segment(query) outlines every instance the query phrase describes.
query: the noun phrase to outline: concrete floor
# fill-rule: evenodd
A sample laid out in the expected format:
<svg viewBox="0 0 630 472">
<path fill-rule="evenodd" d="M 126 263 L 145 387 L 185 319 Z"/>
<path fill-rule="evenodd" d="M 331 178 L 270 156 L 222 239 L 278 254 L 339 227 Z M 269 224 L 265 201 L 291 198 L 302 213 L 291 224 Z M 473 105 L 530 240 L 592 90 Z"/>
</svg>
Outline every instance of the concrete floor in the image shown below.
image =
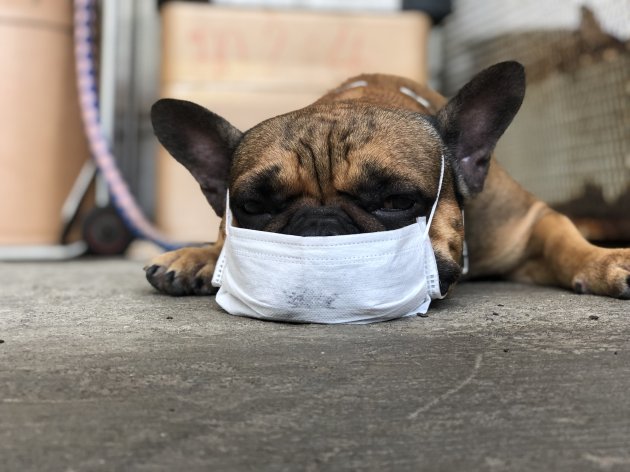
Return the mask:
<svg viewBox="0 0 630 472">
<path fill-rule="evenodd" d="M 461 284 L 452 298 L 433 306 L 428 317 L 356 326 L 287 325 L 233 317 L 219 311 L 212 298 L 171 298 L 157 294 L 145 282 L 140 263 L 116 260 L 62 263 L 0 264 L 0 466 L 1 471 L 358 471 L 521 471 L 630 471 L 630 302 L 573 294 L 559 290 L 490 282 Z"/>
</svg>

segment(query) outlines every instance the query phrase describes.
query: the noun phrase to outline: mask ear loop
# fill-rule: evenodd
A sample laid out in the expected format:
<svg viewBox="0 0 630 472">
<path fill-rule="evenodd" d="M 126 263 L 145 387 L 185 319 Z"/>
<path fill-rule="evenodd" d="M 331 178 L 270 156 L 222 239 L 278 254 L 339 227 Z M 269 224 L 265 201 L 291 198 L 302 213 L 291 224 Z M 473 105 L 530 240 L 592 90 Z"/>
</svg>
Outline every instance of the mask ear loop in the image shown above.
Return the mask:
<svg viewBox="0 0 630 472">
<path fill-rule="evenodd" d="M 463 247 L 462 256 L 462 275 L 464 276 L 468 274 L 469 270 L 469 262 L 468 249 L 466 241 L 465 234 L 464 235 Z M 462 219 L 465 229 L 465 216 L 463 208 L 462 211 Z"/>
<path fill-rule="evenodd" d="M 226 205 L 225 209 L 226 219 L 225 229 L 226 237 L 228 233 L 229 235 L 229 229 L 232 225 L 232 214 L 230 209 L 229 196 L 229 190 L 227 190 L 226 193 Z"/>
<path fill-rule="evenodd" d="M 225 247 L 229 244 L 229 240 L 227 240 L 227 236 L 229 233 L 229 229 L 232 224 L 232 215 L 229 204 L 229 189 L 226 193 L 226 207 L 225 214 L 226 222 L 224 230 L 226 235 L 226 240 L 217 260 L 216 265 L 211 282 L 212 286 L 217 287 L 221 287 L 224 270 L 225 268 L 226 260 Z"/>
<path fill-rule="evenodd" d="M 438 187 L 438 190 L 435 201 L 432 208 L 426 227 L 425 232 L 422 239 L 427 238 L 431 224 L 437 207 L 442 186 L 445 168 L 445 160 L 443 152 L 441 158 L 441 170 Z"/>
</svg>

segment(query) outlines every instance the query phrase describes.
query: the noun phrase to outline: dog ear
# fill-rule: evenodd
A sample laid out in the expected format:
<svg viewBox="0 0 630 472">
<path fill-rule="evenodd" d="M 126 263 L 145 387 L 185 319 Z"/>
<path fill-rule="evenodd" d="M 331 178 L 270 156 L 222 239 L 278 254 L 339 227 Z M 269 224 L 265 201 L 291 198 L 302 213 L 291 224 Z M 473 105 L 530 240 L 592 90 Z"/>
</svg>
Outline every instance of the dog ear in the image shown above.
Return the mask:
<svg viewBox="0 0 630 472">
<path fill-rule="evenodd" d="M 447 147 L 454 158 L 454 165 L 458 175 L 460 192 L 466 197 L 474 196 L 482 190 L 489 166 L 492 152 L 498 140 L 507 128 L 521 106 L 525 92 L 525 74 L 523 66 L 517 62 L 509 61 L 496 64 L 482 71 L 463 87 L 439 112 L 437 117 L 440 131 Z"/>
<path fill-rule="evenodd" d="M 217 215 L 222 216 L 225 211 L 225 201 L 232 155 L 242 137 L 242 133 L 221 117 L 194 103 L 175 99 L 161 99 L 154 104 L 151 110 L 151 118 L 155 134 L 160 142 L 176 160 L 186 167 L 199 184 L 205 196 Z"/>
</svg>

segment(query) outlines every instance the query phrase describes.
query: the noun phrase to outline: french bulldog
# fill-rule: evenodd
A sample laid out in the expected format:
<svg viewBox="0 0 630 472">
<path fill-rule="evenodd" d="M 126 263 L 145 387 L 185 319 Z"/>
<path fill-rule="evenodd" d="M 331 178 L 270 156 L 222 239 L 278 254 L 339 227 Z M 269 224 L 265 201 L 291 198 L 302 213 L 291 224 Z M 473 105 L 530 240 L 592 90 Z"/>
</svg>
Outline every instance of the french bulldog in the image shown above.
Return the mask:
<svg viewBox="0 0 630 472">
<path fill-rule="evenodd" d="M 217 292 L 210 282 L 223 244 L 227 189 L 235 225 L 249 229 L 301 236 L 329 236 L 393 230 L 413 223 L 418 216 L 427 215 L 436 196 L 442 154 L 446 159 L 446 170 L 438 207 L 429 233 L 438 265 L 441 293 L 448 293 L 460 278 L 465 259 L 469 270 L 467 277 L 501 277 L 510 280 L 563 287 L 578 292 L 630 299 L 630 249 L 599 248 L 586 241 L 570 221 L 525 190 L 503 170 L 492 154 L 496 144 L 520 108 L 525 92 L 525 72 L 521 64 L 508 60 L 481 71 L 449 101 L 426 86 L 398 77 L 374 73 L 351 78 L 308 107 L 266 120 L 243 133 L 221 117 L 192 102 L 164 98 L 154 104 L 151 114 L 156 136 L 169 153 L 192 173 L 213 210 L 224 219 L 216 243 L 200 247 L 188 247 L 156 256 L 145 268 L 147 280 L 158 290 L 171 295 L 210 294 Z M 465 245 L 469 255 L 462 257 Z"/>
</svg>

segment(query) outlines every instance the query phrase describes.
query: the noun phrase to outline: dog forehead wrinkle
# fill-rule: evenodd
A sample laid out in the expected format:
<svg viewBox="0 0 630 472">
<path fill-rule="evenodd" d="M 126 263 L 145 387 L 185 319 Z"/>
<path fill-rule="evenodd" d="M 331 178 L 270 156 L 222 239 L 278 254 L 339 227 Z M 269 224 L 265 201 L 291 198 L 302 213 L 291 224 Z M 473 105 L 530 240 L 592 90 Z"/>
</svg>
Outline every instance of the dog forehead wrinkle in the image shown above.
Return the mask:
<svg viewBox="0 0 630 472">
<path fill-rule="evenodd" d="M 353 192 L 366 195 L 375 195 L 383 197 L 393 193 L 417 193 L 421 194 L 423 198 L 429 198 L 433 191 L 431 188 L 427 188 L 409 175 L 402 173 L 392 171 L 391 169 L 372 162 L 366 162 L 361 167 L 361 176 L 355 184 Z"/>
<path fill-rule="evenodd" d="M 282 167 L 278 164 L 273 164 L 269 166 L 261 168 L 256 168 L 239 177 L 234 183 L 234 187 L 241 189 L 240 191 L 245 193 L 246 198 L 270 197 L 278 191 L 280 187 L 278 178 Z"/>
<path fill-rule="evenodd" d="M 267 121 L 247 133 L 250 151 L 244 159 L 239 159 L 239 166 L 242 173 L 248 173 L 246 168 L 259 166 L 258 162 L 281 162 L 281 175 L 276 176 L 278 185 L 291 188 L 307 196 L 315 198 L 323 203 L 336 194 L 351 182 L 365 180 L 365 171 L 360 164 L 366 155 L 374 154 L 372 160 L 379 163 L 381 169 L 372 173 L 388 173 L 394 159 L 404 165 L 396 166 L 400 170 L 409 169 L 409 175 L 404 177 L 409 181 L 414 181 L 430 193 L 434 183 L 424 178 L 425 159 L 417 159 L 418 154 L 434 154 L 433 149 L 440 145 L 441 141 L 435 129 L 422 115 L 366 106 L 346 106 L 337 104 L 304 109 Z M 259 159 L 254 159 L 251 150 L 260 152 L 261 146 L 255 144 L 262 144 L 265 148 Z M 291 159 L 291 165 L 286 165 L 286 159 Z"/>
<path fill-rule="evenodd" d="M 301 182 L 311 182 L 310 188 L 313 194 L 320 196 L 323 192 L 321 177 L 321 173 L 318 166 L 319 146 L 314 144 L 318 142 L 307 137 L 299 137 L 294 149 L 297 156 L 297 164 L 299 169 L 298 173 Z"/>
<path fill-rule="evenodd" d="M 347 124 L 343 125 L 339 120 L 333 117 L 319 117 L 310 128 L 305 128 L 294 144 L 302 180 L 310 179 L 318 186 L 315 191 L 321 200 L 333 193 L 334 188 L 332 184 L 335 174 L 340 171 L 339 164 L 347 160 L 350 149 L 356 147 L 356 143 L 351 143 L 353 134 L 349 129 Z"/>
</svg>

